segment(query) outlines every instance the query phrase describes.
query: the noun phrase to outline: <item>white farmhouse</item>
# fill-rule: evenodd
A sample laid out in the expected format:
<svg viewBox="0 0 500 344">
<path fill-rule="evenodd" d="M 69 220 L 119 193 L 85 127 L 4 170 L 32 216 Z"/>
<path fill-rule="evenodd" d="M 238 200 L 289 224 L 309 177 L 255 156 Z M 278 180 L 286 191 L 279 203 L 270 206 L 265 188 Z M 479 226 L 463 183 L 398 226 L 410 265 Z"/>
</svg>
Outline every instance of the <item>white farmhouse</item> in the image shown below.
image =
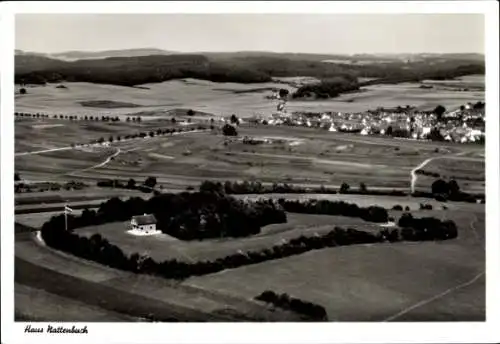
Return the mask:
<svg viewBox="0 0 500 344">
<path fill-rule="evenodd" d="M 132 231 L 140 233 L 149 234 L 155 233 L 157 232 L 156 227 L 157 220 L 153 214 L 143 214 L 145 215 L 134 216 L 132 217 L 131 222 Z"/>
</svg>

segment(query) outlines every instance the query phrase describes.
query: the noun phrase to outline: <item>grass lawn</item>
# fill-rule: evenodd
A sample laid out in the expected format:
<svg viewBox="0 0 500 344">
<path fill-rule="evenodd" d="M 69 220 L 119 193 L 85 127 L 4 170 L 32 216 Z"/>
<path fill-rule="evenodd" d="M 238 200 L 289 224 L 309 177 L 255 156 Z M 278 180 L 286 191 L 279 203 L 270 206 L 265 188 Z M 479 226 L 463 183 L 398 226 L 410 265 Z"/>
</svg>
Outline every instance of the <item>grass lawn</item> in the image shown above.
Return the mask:
<svg viewBox="0 0 500 344">
<path fill-rule="evenodd" d="M 214 260 L 235 253 L 239 250 L 243 251 L 258 250 L 271 247 L 282 242 L 303 235 L 323 234 L 331 230 L 336 226 L 357 228 L 365 230 L 379 230 L 379 225 L 366 222 L 360 219 L 337 216 L 294 214 L 288 214 L 288 222 L 284 224 L 277 224 L 264 227 L 260 234 L 246 238 L 228 238 L 197 241 L 183 241 L 164 234 L 153 236 L 138 237 L 127 233 L 129 223 L 111 223 L 98 226 L 80 228 L 75 230 L 81 235 L 90 236 L 96 233 L 100 234 L 129 254 L 134 253 L 146 253 L 156 260 L 160 261 L 173 258 L 185 261 Z"/>
</svg>

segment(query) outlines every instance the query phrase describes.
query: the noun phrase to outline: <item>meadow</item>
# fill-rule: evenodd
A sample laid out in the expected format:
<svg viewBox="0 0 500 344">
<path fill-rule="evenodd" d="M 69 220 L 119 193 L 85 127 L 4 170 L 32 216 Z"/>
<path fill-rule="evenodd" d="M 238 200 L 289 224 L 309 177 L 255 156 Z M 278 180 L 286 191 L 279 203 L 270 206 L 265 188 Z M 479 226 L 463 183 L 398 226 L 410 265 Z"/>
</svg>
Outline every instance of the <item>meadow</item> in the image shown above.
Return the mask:
<svg viewBox="0 0 500 344">
<path fill-rule="evenodd" d="M 96 226 L 79 228 L 75 230 L 78 234 L 89 237 L 96 233 L 100 234 L 128 254 L 137 253 L 145 253 L 157 261 L 161 261 L 169 259 L 176 259 L 180 261 L 193 262 L 204 260 L 215 260 L 238 252 L 255 251 L 267 248 L 302 235 L 311 236 L 324 234 L 332 230 L 335 226 L 348 227 L 369 231 L 378 231 L 381 226 L 355 218 L 336 216 L 297 214 L 287 214 L 288 219 L 287 223 L 270 225 L 263 227 L 260 233 L 249 238 L 226 238 L 197 241 L 183 241 L 165 234 L 137 237 L 126 232 L 130 227 L 129 222 L 117 222 Z"/>
<path fill-rule="evenodd" d="M 199 277 L 192 278 L 182 283 L 215 291 L 238 297 L 251 298 L 266 290 L 284 293 L 323 305 L 331 321 L 434 321 L 438 320 L 457 321 L 485 321 L 484 236 L 484 211 L 459 211 L 436 212 L 434 216 L 441 216 L 455 220 L 459 228 L 459 239 L 443 242 L 405 243 L 365 245 L 331 248 L 308 252 L 304 254 Z M 432 216 L 432 211 L 427 214 Z"/>
</svg>

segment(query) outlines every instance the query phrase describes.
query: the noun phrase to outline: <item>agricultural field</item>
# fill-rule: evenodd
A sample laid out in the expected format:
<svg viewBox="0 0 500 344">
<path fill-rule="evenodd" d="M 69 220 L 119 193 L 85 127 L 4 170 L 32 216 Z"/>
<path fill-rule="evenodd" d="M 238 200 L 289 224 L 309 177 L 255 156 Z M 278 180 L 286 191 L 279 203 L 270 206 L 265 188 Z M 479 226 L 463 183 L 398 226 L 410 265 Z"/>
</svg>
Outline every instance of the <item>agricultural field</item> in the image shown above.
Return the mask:
<svg viewBox="0 0 500 344">
<path fill-rule="evenodd" d="M 267 290 L 285 293 L 323 305 L 326 309 L 330 320 L 335 321 L 434 321 L 438 320 L 485 321 L 484 236 L 484 210 L 466 212 L 461 211 L 437 212 L 441 216 L 455 220 L 459 228 L 459 238 L 452 241 L 349 246 L 324 249 L 295 256 L 190 279 L 185 284 L 217 291 L 228 295 L 251 298 Z"/>
<path fill-rule="evenodd" d="M 19 154 L 15 160 L 16 170 L 25 180 L 42 181 L 63 181 L 78 180 L 92 184 L 101 179 L 142 180 L 153 175 L 164 188 L 182 189 L 188 186 L 196 186 L 203 180 L 258 180 L 265 183 L 284 182 L 292 184 L 321 185 L 339 187 L 344 181 L 356 188 L 363 182 L 369 187 L 407 189 L 410 185 L 410 171 L 426 159 L 464 153 L 477 156 L 485 149 L 479 146 L 461 146 L 432 142 L 421 142 L 373 137 L 364 137 L 307 128 L 242 125 L 238 128 L 239 138 L 226 138 L 217 130 L 118 142 L 105 146 L 80 147 L 70 149 L 71 140 L 83 137 L 94 138 L 121 135 L 171 126 L 169 121 L 148 121 L 147 124 L 111 123 L 87 124 L 79 122 L 67 122 L 64 127 L 45 129 L 40 133 L 25 123 L 16 124 L 16 151 L 31 145 L 33 150 L 55 149 L 41 154 Z M 241 140 L 245 137 L 269 141 L 261 144 L 246 144 Z M 454 162 L 468 164 L 469 156 L 456 156 Z M 425 169 L 429 168 L 443 159 L 435 159 Z M 114 130 L 107 134 L 102 133 L 110 127 Z M 464 190 L 469 186 L 464 184 Z M 63 131 L 69 135 L 62 135 Z"/>
<path fill-rule="evenodd" d="M 287 83 L 309 80 L 308 78 L 286 78 L 278 82 L 249 84 L 221 83 L 192 79 L 173 80 L 157 84 L 146 84 L 139 87 L 126 87 L 85 83 L 65 83 L 66 88 L 57 88 L 56 83 L 45 86 L 29 87 L 27 95 L 16 95 L 16 112 L 38 112 L 50 114 L 66 114 L 91 115 L 102 114 L 122 117 L 132 113 L 147 112 L 153 118 L 161 117 L 163 111 L 179 108 L 188 108 L 221 116 L 228 116 L 234 113 L 243 118 L 256 115 L 269 115 L 276 109 L 277 101 L 266 99 L 273 88 L 285 88 L 292 92 L 296 89 Z M 394 107 L 408 104 L 423 109 L 434 109 L 438 103 L 450 109 L 456 108 L 465 103 L 484 99 L 484 90 L 459 91 L 452 89 L 421 89 L 419 83 L 406 83 L 394 85 L 375 85 L 362 87 L 360 92 L 342 95 L 338 98 L 320 101 L 307 101 L 295 100 L 288 103 L 288 111 L 308 111 L 319 112 L 323 111 L 356 112 L 369 110 L 379 107 Z M 475 85 L 484 84 L 484 79 L 477 78 L 449 81 L 453 83 L 466 84 L 471 82 Z"/>
<path fill-rule="evenodd" d="M 485 161 L 484 157 L 466 157 L 448 156 L 450 157 L 440 158 L 433 160 L 422 169 L 426 172 L 432 173 L 445 180 L 455 179 L 458 183 L 462 191 L 473 193 L 485 193 Z M 420 176 L 418 183 L 419 188 L 423 186 L 428 188 L 436 178 L 427 176 Z"/>
</svg>

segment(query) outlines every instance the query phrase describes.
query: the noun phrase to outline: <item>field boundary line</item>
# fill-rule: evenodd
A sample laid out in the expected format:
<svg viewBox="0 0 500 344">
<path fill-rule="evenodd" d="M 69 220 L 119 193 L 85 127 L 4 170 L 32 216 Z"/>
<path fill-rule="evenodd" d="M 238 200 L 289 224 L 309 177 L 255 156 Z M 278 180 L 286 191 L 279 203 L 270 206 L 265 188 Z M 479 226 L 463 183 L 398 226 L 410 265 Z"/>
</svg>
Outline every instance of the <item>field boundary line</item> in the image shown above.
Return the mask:
<svg viewBox="0 0 500 344">
<path fill-rule="evenodd" d="M 421 301 L 411 306 L 406 308 L 395 314 L 383 320 L 383 322 L 387 322 L 392 321 L 398 318 L 403 315 L 408 313 L 413 310 L 426 305 L 447 295 L 453 292 L 468 286 L 474 283 L 485 274 L 485 270 L 473 277 L 472 279 L 450 288 L 434 296 L 427 299 Z"/>
</svg>

